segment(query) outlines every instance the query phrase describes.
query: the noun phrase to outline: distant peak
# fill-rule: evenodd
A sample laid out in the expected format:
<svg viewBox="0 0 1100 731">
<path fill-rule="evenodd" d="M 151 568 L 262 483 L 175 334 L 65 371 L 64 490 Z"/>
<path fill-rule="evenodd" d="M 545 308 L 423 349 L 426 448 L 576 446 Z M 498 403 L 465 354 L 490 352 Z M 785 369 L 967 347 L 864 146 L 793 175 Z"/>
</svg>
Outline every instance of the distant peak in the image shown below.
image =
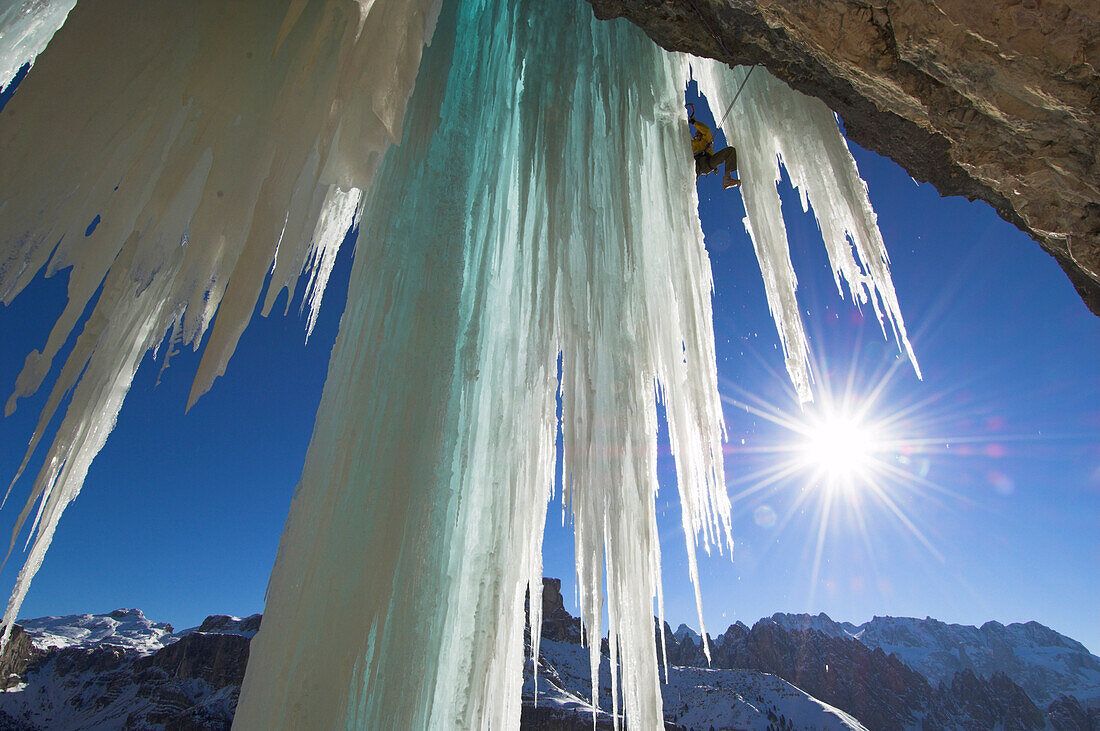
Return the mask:
<svg viewBox="0 0 1100 731">
<path fill-rule="evenodd" d="M 859 629 L 847 623 L 841 624 L 835 621 L 823 612 L 815 616 L 805 613 L 794 614 L 777 612 L 761 622 L 771 622 L 788 631 L 806 631 L 813 630 L 829 636 L 850 636 Z"/>
<path fill-rule="evenodd" d="M 681 623 L 673 634 L 678 643 L 682 643 L 687 638 L 697 645 L 701 644 L 702 640 L 701 636 L 697 631 L 690 627 L 685 623 Z"/>
<path fill-rule="evenodd" d="M 137 617 L 144 618 L 144 614 L 140 609 L 132 608 L 120 608 L 114 610 L 109 613 L 109 616 L 116 619 L 121 619 L 129 617 Z M 91 617 L 95 615 L 87 615 Z"/>
</svg>

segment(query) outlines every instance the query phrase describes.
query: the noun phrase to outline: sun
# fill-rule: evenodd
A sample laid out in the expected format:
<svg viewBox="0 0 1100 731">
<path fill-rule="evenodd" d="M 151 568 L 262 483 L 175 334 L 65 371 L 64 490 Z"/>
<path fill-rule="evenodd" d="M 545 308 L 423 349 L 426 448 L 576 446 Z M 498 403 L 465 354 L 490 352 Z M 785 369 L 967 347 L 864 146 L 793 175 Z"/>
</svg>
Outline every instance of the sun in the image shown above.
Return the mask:
<svg viewBox="0 0 1100 731">
<path fill-rule="evenodd" d="M 799 516 L 811 516 L 812 528 L 807 537 L 811 568 L 811 587 L 816 585 L 828 535 L 857 534 L 870 554 L 874 553 L 872 535 L 892 526 L 915 539 L 938 561 L 943 556 L 916 523 L 918 507 L 945 499 L 962 500 L 960 494 L 928 479 L 930 459 L 948 453 L 949 444 L 962 445 L 954 451 L 960 453 L 978 438 L 936 436 L 944 423 L 957 420 L 959 414 L 949 407 L 944 412 L 931 408 L 937 397 L 908 402 L 888 403 L 890 376 L 896 371 L 888 369 L 859 388 L 857 374 L 851 372 L 839 394 L 828 380 L 821 383 L 815 402 L 799 405 L 797 411 L 785 409 L 729 382 L 722 400 L 759 420 L 779 427 L 767 439 L 730 450 L 755 468 L 733 478 L 731 502 L 753 501 L 756 524 L 772 526 L 780 532 Z M 780 512 L 763 500 L 782 495 L 786 503 Z"/>
<path fill-rule="evenodd" d="M 838 363 L 814 362 L 812 371 L 825 375 L 817 381 L 813 402 L 803 403 L 789 387 L 781 397 L 786 407 L 732 380 L 720 380 L 723 402 L 747 415 L 739 444 L 729 444 L 726 472 L 731 502 L 760 529 L 773 532 L 774 539 L 765 538 L 761 555 L 790 540 L 790 531 L 797 531 L 803 545 L 801 557 L 808 569 L 809 602 L 812 606 L 827 564 L 856 567 L 877 581 L 880 549 L 911 551 L 910 541 L 922 547 L 937 567 L 946 563 L 928 519 L 949 507 L 981 508 L 981 502 L 961 490 L 939 483 L 934 474 L 968 477 L 975 469 L 998 491 L 1012 490 L 1007 477 L 990 470 L 985 461 L 1006 455 L 1006 441 L 1025 438 L 1003 433 L 996 404 L 968 404 L 956 397 L 957 390 L 915 393 L 901 390 L 893 381 L 901 370 L 900 359 L 892 358 L 876 366 L 857 350 L 847 370 Z M 968 464 L 958 460 L 971 457 L 977 461 Z M 975 433 L 972 424 L 987 424 Z"/>
<path fill-rule="evenodd" d="M 866 479 L 874 461 L 878 446 L 873 429 L 855 414 L 828 414 L 819 418 L 807 419 L 798 431 L 801 442 L 799 446 L 800 458 L 804 465 L 814 470 L 832 484 L 858 485 Z"/>
</svg>

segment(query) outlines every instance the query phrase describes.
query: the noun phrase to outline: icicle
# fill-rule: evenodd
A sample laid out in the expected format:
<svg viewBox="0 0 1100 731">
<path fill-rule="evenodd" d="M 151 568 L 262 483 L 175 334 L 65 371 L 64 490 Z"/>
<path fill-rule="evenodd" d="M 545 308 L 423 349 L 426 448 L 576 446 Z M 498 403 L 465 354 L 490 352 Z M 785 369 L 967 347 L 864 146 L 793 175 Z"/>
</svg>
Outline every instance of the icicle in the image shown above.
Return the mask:
<svg viewBox="0 0 1100 731">
<path fill-rule="evenodd" d="M 747 215 L 745 223 L 759 260 L 769 304 L 782 342 L 787 368 L 802 402 L 812 400 L 810 369 L 805 335 L 795 295 L 796 283 L 776 187 L 782 163 L 800 194 L 803 208 L 814 212 L 825 244 L 838 290 L 843 296 L 842 280 L 857 304 L 870 302 L 885 333 L 886 320 L 919 377 L 920 370 L 906 332 L 891 279 L 886 250 L 866 188 L 832 112 L 821 101 L 796 92 L 761 69 L 755 70 L 723 128 L 730 144 L 736 146 Z M 702 93 L 716 109 L 725 109 L 749 71 L 745 68 L 731 69 L 711 59 L 692 59 L 692 65 Z"/>
<path fill-rule="evenodd" d="M 554 472 L 559 353 L 567 503 L 575 526 L 579 601 L 591 660 L 595 701 L 606 582 L 616 689 L 614 704 L 631 728 L 655 728 L 663 722 L 652 612 L 661 568 L 655 508 L 657 415 L 654 384 L 660 387 L 677 464 L 687 540 L 730 541 L 729 509 L 721 461 L 722 417 L 718 398 L 710 302 L 712 279 L 699 225 L 688 134 L 682 111 L 686 58 L 662 52 L 630 24 L 597 22 L 583 2 L 447 2 L 408 111 L 404 141 L 390 153 L 365 204 L 349 297 L 307 461 L 272 575 L 264 626 L 255 641 L 237 716 L 247 727 L 506 728 L 518 725 L 524 593 L 531 589 L 532 622 L 537 622 L 541 535 Z M 537 651 L 538 624 L 530 632 Z"/>
<path fill-rule="evenodd" d="M 76 4 L 76 0 L 8 0 L 6 8 L 0 9 L 0 91 L 10 82 L 24 65 L 31 64 L 45 48 L 55 33 L 63 24 L 68 14 Z"/>
<path fill-rule="evenodd" d="M 15 530 L 17 534 L 38 498 L 32 547 L 4 616 L 5 639 L 63 510 L 79 491 L 88 468 L 109 433 L 141 357 L 172 331 L 169 352 L 178 342 L 197 346 L 218 313 L 191 394 L 192 403 L 222 373 L 272 271 L 272 283 L 264 309 L 308 267 L 311 330 L 331 266 L 359 201 L 399 128 L 423 47 L 435 22 L 439 0 L 395 0 L 371 6 L 332 0 L 167 3 L 142 0 L 99 0 L 78 5 L 0 116 L 0 300 L 9 303 L 44 266 L 48 274 L 69 266 L 68 302 L 41 352 L 31 352 L 5 408 L 10 415 L 20 397 L 36 392 L 82 314 L 100 290 L 89 321 L 61 370 L 15 480 L 19 477 L 67 390 L 76 390 Z M 39 52 L 74 3 L 40 1 L 17 3 L 0 14 L 0 70 L 6 74 Z"/>
</svg>

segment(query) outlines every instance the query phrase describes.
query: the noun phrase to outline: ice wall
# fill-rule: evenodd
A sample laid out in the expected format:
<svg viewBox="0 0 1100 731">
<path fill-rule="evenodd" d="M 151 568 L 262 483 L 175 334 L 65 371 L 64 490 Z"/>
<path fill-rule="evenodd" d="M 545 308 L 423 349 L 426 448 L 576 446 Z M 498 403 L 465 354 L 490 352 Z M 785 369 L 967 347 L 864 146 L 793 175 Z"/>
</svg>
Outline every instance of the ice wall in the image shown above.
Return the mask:
<svg viewBox="0 0 1100 731">
<path fill-rule="evenodd" d="M 208 341 L 190 399 L 197 398 L 223 370 L 257 302 L 265 315 L 301 275 L 312 323 L 343 233 L 362 211 L 352 283 L 314 435 L 283 539 L 238 710 L 241 727 L 498 727 L 518 724 L 526 591 L 539 626 L 542 527 L 555 473 L 556 401 L 560 394 L 566 500 L 575 526 L 578 590 L 588 643 L 598 651 L 606 605 L 617 711 L 639 729 L 659 726 L 661 709 L 652 615 L 660 603 L 660 555 L 655 514 L 657 399 L 664 403 L 693 581 L 696 545 L 728 547 L 731 539 L 710 307 L 711 275 L 701 236 L 683 102 L 689 59 L 663 52 L 626 22 L 599 22 L 576 0 L 388 0 L 216 1 L 100 0 L 77 6 L 0 118 L 0 299 L 8 303 L 36 273 L 70 267 L 69 304 L 42 349 L 28 358 L 8 407 L 38 388 L 84 311 L 90 309 L 30 443 L 28 459 L 67 392 L 73 396 L 18 522 L 22 526 L 37 502 L 32 547 L 5 614 L 11 622 L 64 511 L 110 431 L 136 370 L 149 350 Z M 756 71 L 725 132 L 739 147 L 749 228 L 793 381 L 808 399 L 811 376 L 775 182 L 780 158 L 817 215 L 838 279 L 893 327 L 910 355 L 867 193 L 830 113 Z M 724 108 L 742 77 L 710 62 L 691 61 L 712 105 Z M 38 4 L 30 26 L 50 27 L 58 4 Z"/>
<path fill-rule="evenodd" d="M 726 110 L 744 82 L 744 89 L 722 127 L 728 141 L 737 148 L 746 213 L 745 224 L 759 261 L 768 301 L 782 343 L 787 369 L 801 402 L 812 401 L 812 383 L 807 342 L 796 298 L 797 280 L 790 260 L 789 247 L 776 186 L 782 164 L 799 193 L 804 210 L 813 210 L 825 244 L 839 294 L 844 295 L 843 281 L 856 305 L 870 303 L 886 335 L 886 323 L 919 376 L 920 370 L 904 325 L 889 271 L 889 260 L 865 184 L 837 124 L 835 115 L 819 100 L 794 91 L 759 67 L 752 71 L 744 67 L 731 69 L 715 60 L 693 58 L 692 72 L 713 110 Z"/>
<path fill-rule="evenodd" d="M 13 532 L 11 545 L 36 504 L 31 547 L 4 615 L 5 637 L 65 508 L 78 494 L 89 466 L 110 433 L 133 376 L 144 355 L 167 338 L 166 357 L 178 344 L 197 345 L 210 332 L 191 396 L 192 402 L 221 374 L 260 297 L 266 315 L 284 287 L 293 290 L 299 274 L 307 274 L 311 328 L 332 263 L 358 205 L 360 190 L 370 186 L 383 154 L 400 133 L 404 108 L 438 10 L 438 0 L 391 0 L 382 4 L 361 4 L 347 0 L 277 0 L 169 2 L 164 0 L 97 0 L 76 6 L 0 116 L 0 301 L 9 302 L 43 267 L 47 275 L 69 266 L 68 303 L 42 348 L 29 355 L 5 410 L 11 414 L 19 398 L 37 391 L 85 310 L 92 310 L 55 382 L 19 472 L 23 470 L 67 393 L 73 396 Z M 0 15 L 0 85 L 41 50 L 74 3 L 38 1 L 9 3 Z"/>
<path fill-rule="evenodd" d="M 507 728 L 519 725 L 524 593 L 531 589 L 534 627 L 540 625 L 541 533 L 554 476 L 555 397 L 560 369 L 567 502 L 575 525 L 579 592 L 589 645 L 600 647 L 605 571 L 611 652 L 621 666 L 621 707 L 632 728 L 655 728 L 662 722 L 652 615 L 661 564 L 655 515 L 657 392 L 666 407 L 688 541 L 729 542 L 729 512 L 721 459 L 722 419 L 717 390 L 710 301 L 711 275 L 700 231 L 683 100 L 686 58 L 667 55 L 626 22 L 599 23 L 582 2 L 484 0 L 447 4 L 409 106 L 403 143 L 386 160 L 362 218 L 350 293 L 313 439 L 272 576 L 263 628 L 255 641 L 238 711 L 241 727 Z"/>
</svg>

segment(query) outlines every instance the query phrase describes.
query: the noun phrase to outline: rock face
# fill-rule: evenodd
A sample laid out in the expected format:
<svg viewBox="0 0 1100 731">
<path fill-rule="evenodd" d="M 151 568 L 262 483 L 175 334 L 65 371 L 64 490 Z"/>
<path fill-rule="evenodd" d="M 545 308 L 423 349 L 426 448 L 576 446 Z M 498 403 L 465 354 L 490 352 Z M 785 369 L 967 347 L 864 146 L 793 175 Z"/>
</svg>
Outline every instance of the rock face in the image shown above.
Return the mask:
<svg viewBox="0 0 1100 731">
<path fill-rule="evenodd" d="M 823 701 L 852 714 L 869 728 L 905 728 L 913 723 L 923 709 L 932 705 L 932 689 L 924 678 L 893 657 L 888 657 L 880 650 L 872 650 L 855 641 L 826 636 L 813 630 L 803 632 L 788 631 L 773 623 L 763 621 L 757 623 L 741 641 L 720 648 L 730 667 L 743 667 L 777 675 Z"/>
<path fill-rule="evenodd" d="M 29 666 L 41 657 L 42 651 L 35 647 L 21 625 L 12 625 L 12 629 L 8 642 L 0 656 L 0 690 L 6 690 L 20 684 Z"/>
<path fill-rule="evenodd" d="M 564 607 L 564 602 L 561 592 L 561 579 L 543 577 L 542 595 L 542 624 L 541 635 L 552 640 L 577 644 L 581 642 L 581 627 L 580 620 L 572 616 Z"/>
<path fill-rule="evenodd" d="M 1056 729 L 1064 729 L 1068 731 L 1094 731 L 1100 728 L 1100 707 L 1087 709 L 1075 698 L 1064 695 L 1052 702 L 1048 710 L 1048 715 L 1052 726 Z"/>
<path fill-rule="evenodd" d="M 1100 316 L 1100 3 L 1090 0 L 937 0 L 930 2 L 892 0 L 589 0 L 599 18 L 627 17 L 665 48 L 718 59 L 730 64 L 759 64 L 799 91 L 820 98 L 842 117 L 848 137 L 862 146 L 894 159 L 917 180 L 933 183 L 941 193 L 986 201 L 1005 219 L 1029 234 L 1058 261 L 1090 309 Z"/>
</svg>

